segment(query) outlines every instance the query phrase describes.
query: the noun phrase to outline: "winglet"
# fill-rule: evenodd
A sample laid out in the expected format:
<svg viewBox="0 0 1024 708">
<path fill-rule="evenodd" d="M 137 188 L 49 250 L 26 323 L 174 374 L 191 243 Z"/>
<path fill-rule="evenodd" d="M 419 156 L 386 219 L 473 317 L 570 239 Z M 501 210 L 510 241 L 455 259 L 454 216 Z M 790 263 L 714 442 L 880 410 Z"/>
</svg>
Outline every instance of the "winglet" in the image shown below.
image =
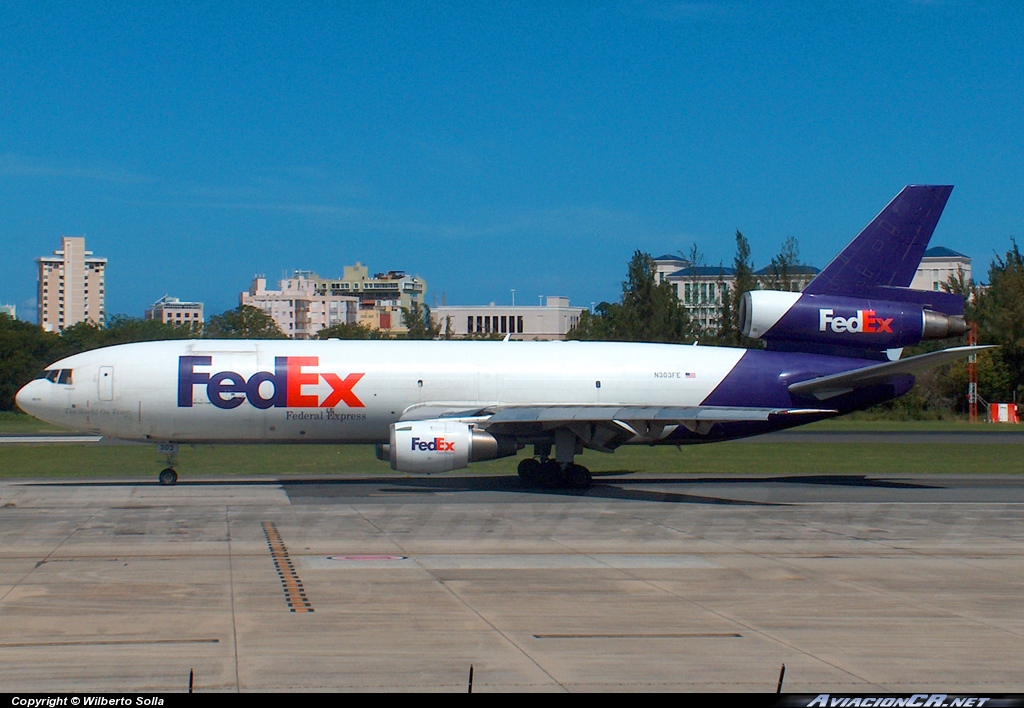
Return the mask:
<svg viewBox="0 0 1024 708">
<path fill-rule="evenodd" d="M 863 290 L 875 287 L 909 287 L 915 275 L 933 232 L 953 188 L 949 186 L 910 185 L 904 188 L 827 267 L 814 278 L 804 291 L 811 294 L 854 295 Z"/>
</svg>

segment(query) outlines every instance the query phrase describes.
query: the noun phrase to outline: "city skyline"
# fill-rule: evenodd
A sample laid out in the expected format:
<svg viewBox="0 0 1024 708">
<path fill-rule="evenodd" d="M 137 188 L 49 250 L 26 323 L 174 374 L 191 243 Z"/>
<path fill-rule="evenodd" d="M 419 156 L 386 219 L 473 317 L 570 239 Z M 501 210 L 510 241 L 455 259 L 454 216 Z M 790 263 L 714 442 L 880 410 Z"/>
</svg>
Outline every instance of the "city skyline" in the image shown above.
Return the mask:
<svg viewBox="0 0 1024 708">
<path fill-rule="evenodd" d="M 737 228 L 749 238 L 755 267 L 764 267 L 789 236 L 798 239 L 803 261 L 821 268 L 908 182 L 956 185 L 933 242 L 972 256 L 977 280 L 985 280 L 991 257 L 1005 253 L 1024 220 L 1022 73 L 1024 11 L 1012 3 L 906 2 L 820 7 L 744 2 L 607 2 L 574 7 L 548 1 L 508 7 L 465 3 L 306 7 L 271 5 L 254 14 L 233 6 L 210 8 L 7 4 L 0 36 L 6 48 L 0 119 L 0 231 L 6 255 L 0 267 L 0 303 L 14 303 L 23 319 L 35 311 L 33 261 L 62 236 L 85 236 L 91 250 L 110 259 L 107 313 L 139 315 L 165 292 L 206 303 L 210 313 L 237 306 L 237 291 L 256 274 L 306 269 L 330 274 L 355 261 L 417 274 L 432 284 L 428 303 L 470 304 L 558 295 L 580 304 L 617 299 L 632 251 L 687 253 L 695 243 L 709 265 L 730 265 Z"/>
</svg>

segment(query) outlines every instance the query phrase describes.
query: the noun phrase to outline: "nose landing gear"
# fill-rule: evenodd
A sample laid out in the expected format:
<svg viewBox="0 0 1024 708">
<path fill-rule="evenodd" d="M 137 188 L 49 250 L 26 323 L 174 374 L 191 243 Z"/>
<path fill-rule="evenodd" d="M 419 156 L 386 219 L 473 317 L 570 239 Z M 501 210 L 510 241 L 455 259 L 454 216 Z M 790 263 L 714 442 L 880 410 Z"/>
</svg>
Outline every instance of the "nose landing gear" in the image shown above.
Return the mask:
<svg viewBox="0 0 1024 708">
<path fill-rule="evenodd" d="M 176 461 L 178 449 L 177 443 L 159 443 L 157 447 L 158 452 L 164 454 L 166 461 L 167 467 L 160 472 L 158 477 L 160 485 L 165 486 L 176 485 L 178 476 L 174 468 Z"/>
</svg>

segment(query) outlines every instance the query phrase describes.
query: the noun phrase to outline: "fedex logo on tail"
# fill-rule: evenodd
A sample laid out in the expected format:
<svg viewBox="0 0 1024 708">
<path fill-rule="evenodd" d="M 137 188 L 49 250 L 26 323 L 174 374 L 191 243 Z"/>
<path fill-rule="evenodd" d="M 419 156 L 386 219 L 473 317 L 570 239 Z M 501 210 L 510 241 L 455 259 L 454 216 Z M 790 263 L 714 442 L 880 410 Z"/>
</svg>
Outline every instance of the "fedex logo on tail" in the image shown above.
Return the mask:
<svg viewBox="0 0 1024 708">
<path fill-rule="evenodd" d="M 834 309 L 819 309 L 819 331 L 824 332 L 829 331 L 837 333 L 894 333 L 891 327 L 894 318 L 885 318 L 877 317 L 875 310 L 857 310 L 855 315 L 851 317 L 834 316 Z"/>
<path fill-rule="evenodd" d="M 418 451 L 455 452 L 454 447 L 454 442 L 447 441 L 442 437 L 437 437 L 430 441 L 424 441 L 417 437 L 411 438 L 411 451 Z"/>
<path fill-rule="evenodd" d="M 275 357 L 275 372 L 259 371 L 247 379 L 237 372 L 223 371 L 212 373 L 196 371 L 196 367 L 212 367 L 212 356 L 179 356 L 178 407 L 192 407 L 194 386 L 205 386 L 208 399 L 213 405 L 223 409 L 235 408 L 246 402 L 259 409 L 278 408 L 333 408 L 341 403 L 352 408 L 361 408 L 365 405 L 352 391 L 364 374 L 352 373 L 343 378 L 332 372 L 316 372 L 306 370 L 318 366 L 319 357 Z M 303 386 L 318 386 L 321 380 L 330 386 L 331 392 L 321 401 L 318 394 L 304 392 Z"/>
</svg>

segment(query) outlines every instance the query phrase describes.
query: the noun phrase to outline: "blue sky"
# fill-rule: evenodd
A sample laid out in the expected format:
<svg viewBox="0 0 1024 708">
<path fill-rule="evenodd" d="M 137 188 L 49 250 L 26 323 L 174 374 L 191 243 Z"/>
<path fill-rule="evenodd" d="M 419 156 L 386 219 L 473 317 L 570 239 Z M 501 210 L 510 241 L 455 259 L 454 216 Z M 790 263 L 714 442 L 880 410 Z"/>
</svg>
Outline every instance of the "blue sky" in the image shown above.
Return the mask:
<svg viewBox="0 0 1024 708">
<path fill-rule="evenodd" d="M 0 19 L 0 300 L 34 319 L 35 258 L 58 248 L 60 235 L 86 235 L 88 248 L 109 259 L 107 312 L 135 315 L 164 294 L 206 301 L 208 314 L 233 307 L 255 272 L 274 280 L 291 269 L 310 269 L 329 277 L 358 260 L 375 270 L 404 269 L 429 281 L 428 303 L 508 302 L 514 287 L 519 305 L 552 293 L 582 305 L 618 298 L 626 263 L 636 248 L 656 255 L 699 248 L 708 264 L 731 263 L 736 228 L 750 238 L 756 267 L 764 266 L 788 236 L 797 237 L 804 261 L 822 267 L 908 182 L 957 185 L 932 242 L 971 255 L 979 274 L 1021 234 L 1024 221 L 1024 10 L 1019 3 L 868 1 L 842 3 L 597 1 L 586 2 L 4 3 Z"/>
</svg>

